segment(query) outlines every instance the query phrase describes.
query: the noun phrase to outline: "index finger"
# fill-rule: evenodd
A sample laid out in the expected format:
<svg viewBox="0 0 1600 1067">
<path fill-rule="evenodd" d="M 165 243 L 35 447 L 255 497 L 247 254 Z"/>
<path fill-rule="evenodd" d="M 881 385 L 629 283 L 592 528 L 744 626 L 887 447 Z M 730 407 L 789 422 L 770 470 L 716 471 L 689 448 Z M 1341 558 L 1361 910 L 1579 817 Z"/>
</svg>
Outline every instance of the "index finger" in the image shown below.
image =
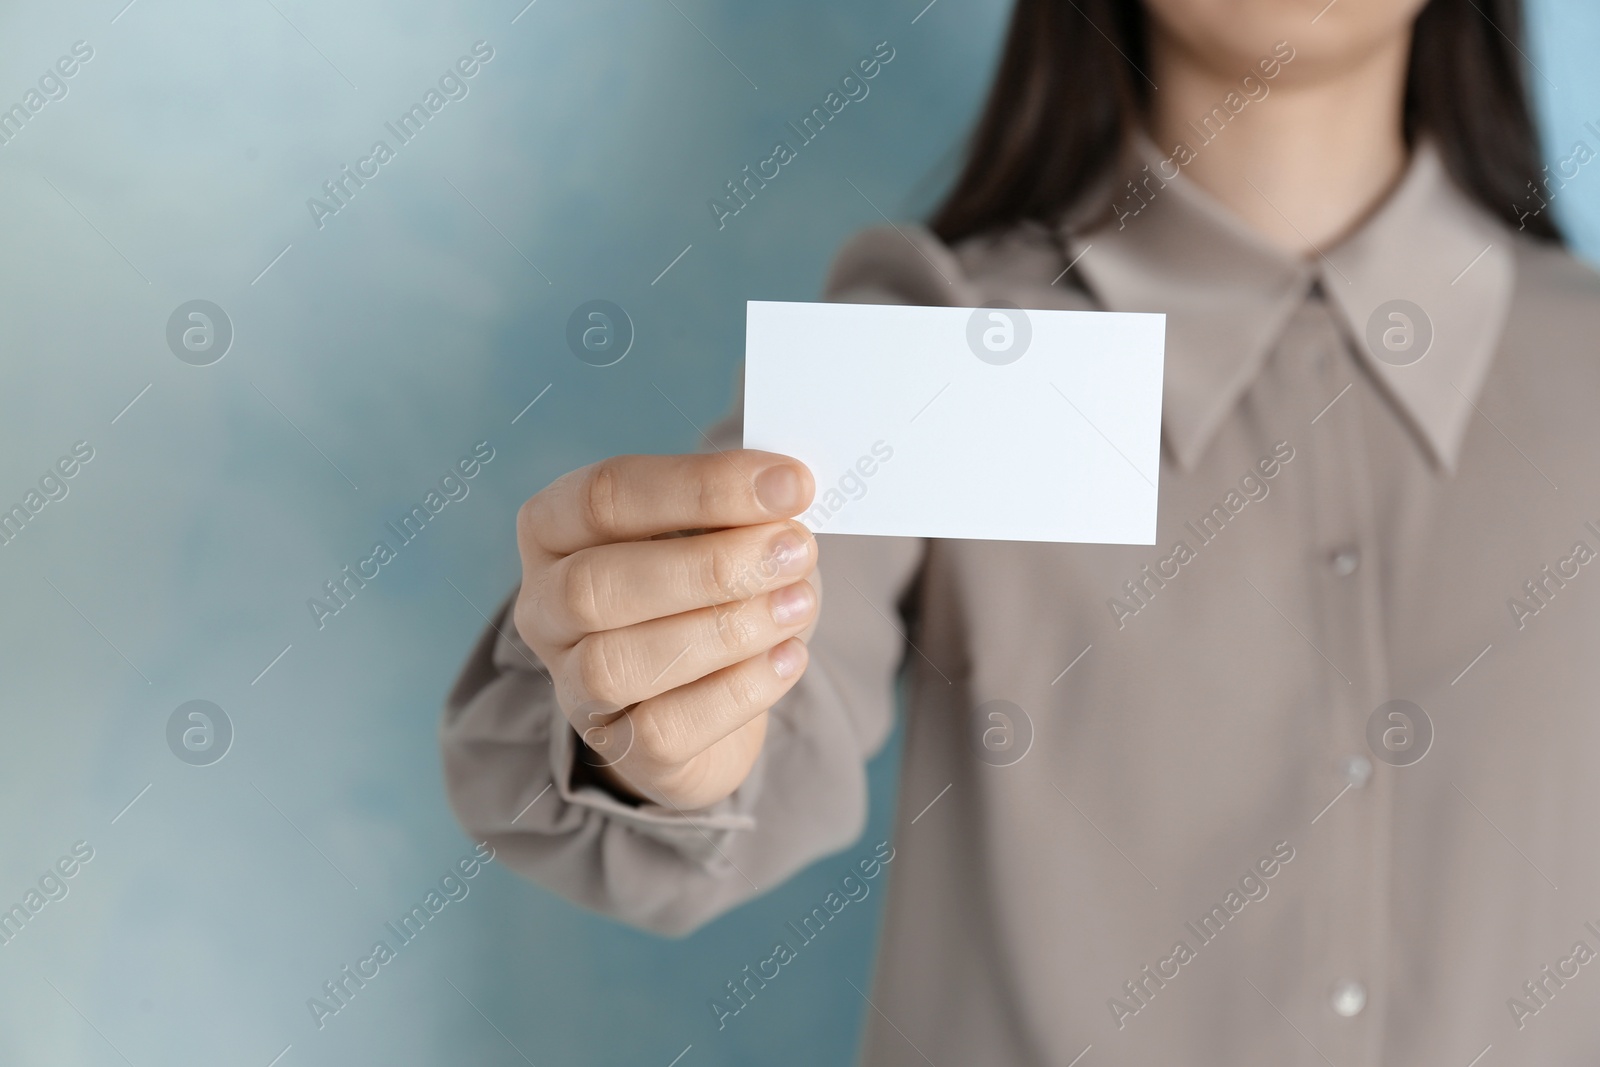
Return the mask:
<svg viewBox="0 0 1600 1067">
<path fill-rule="evenodd" d="M 547 552 L 562 556 L 591 546 L 636 540 L 689 529 L 713 529 L 750 525 L 793 517 L 810 504 L 815 482 L 806 466 L 791 457 L 763 451 L 739 449 L 712 454 L 615 456 L 564 475 L 527 502 L 519 516 L 519 533 Z"/>
</svg>

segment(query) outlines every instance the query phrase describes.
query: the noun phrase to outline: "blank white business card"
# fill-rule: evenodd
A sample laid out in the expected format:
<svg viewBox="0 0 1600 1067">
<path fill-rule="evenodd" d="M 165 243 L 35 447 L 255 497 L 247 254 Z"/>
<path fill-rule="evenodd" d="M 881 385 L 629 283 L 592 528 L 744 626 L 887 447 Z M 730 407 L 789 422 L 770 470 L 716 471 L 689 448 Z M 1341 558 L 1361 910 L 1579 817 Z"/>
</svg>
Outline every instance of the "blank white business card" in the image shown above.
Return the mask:
<svg viewBox="0 0 1600 1067">
<path fill-rule="evenodd" d="M 750 301 L 747 314 L 744 446 L 790 455 L 807 464 L 818 483 L 813 507 L 799 518 L 816 533 L 1153 545 L 1156 531 L 1165 315 L 1104 312 Z"/>
</svg>

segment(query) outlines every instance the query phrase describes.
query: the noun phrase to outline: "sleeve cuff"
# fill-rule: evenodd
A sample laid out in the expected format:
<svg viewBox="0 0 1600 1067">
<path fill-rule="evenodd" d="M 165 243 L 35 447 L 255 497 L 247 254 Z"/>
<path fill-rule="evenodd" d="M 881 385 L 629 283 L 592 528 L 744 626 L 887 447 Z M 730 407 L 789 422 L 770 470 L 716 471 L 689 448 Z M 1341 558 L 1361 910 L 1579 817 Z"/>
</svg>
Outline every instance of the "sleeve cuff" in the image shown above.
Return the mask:
<svg viewBox="0 0 1600 1067">
<path fill-rule="evenodd" d="M 568 723 L 559 723 L 552 733 L 550 749 L 552 779 L 559 796 L 565 803 L 598 811 L 611 820 L 684 851 L 715 853 L 712 832 L 748 831 L 755 829 L 756 821 L 751 813 L 765 759 L 761 757 L 749 778 L 730 796 L 709 807 L 686 812 L 644 800 L 636 804 L 625 800 L 579 773 L 578 756 L 582 741 Z"/>
</svg>

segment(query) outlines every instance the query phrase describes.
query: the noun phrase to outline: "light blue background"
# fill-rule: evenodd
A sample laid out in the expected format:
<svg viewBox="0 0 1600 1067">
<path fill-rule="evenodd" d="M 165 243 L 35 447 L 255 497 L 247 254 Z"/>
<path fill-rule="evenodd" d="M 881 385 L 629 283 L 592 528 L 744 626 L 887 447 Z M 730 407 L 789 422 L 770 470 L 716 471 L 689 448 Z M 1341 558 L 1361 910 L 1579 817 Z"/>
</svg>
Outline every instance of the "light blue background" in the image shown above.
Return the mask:
<svg viewBox="0 0 1600 1067">
<path fill-rule="evenodd" d="M 910 1 L 749 6 L 721 0 L 556 1 L 431 4 L 106 0 L 92 4 L 9 5 L 0 18 L 0 105 L 9 106 L 77 39 L 95 56 L 0 154 L 0 506 L 9 507 L 78 439 L 96 456 L 0 556 L 0 906 L 10 906 L 78 839 L 96 856 L 0 955 L 0 1062 L 10 1065 L 307 1064 L 660 1064 L 772 1064 L 847 1063 L 861 1020 L 882 891 L 850 910 L 746 1011 L 718 1033 L 706 1002 L 888 830 L 894 749 L 873 767 L 873 821 L 861 843 L 685 941 L 660 940 L 594 919 L 494 865 L 319 1032 L 305 1003 L 472 848 L 446 810 L 435 743 L 438 708 L 469 643 L 517 575 L 511 522 L 518 503 L 559 473 L 610 452 L 690 450 L 731 399 L 746 299 L 812 299 L 836 245 L 880 215 L 919 216 L 947 180 L 991 67 L 1006 5 L 989 0 Z M 1531 56 L 1553 156 L 1580 139 L 1599 149 L 1600 93 L 1588 46 L 1600 37 L 1600 13 L 1582 0 L 1536 3 Z M 497 458 L 321 632 L 305 601 L 483 438 Z M 705 202 L 884 39 L 897 51 L 870 88 L 721 232 Z M 320 231 L 304 204 L 479 39 L 495 48 L 494 59 Z M 593 297 L 623 304 L 638 329 L 629 357 L 603 370 L 578 362 L 563 344 L 567 314 Z M 163 336 L 172 309 L 198 296 L 226 308 L 237 334 L 226 359 L 202 369 L 175 360 Z M 238 732 L 227 758 L 200 769 L 174 759 L 164 735 L 172 709 L 196 697 L 220 703 Z M 1557 204 L 1583 249 L 1600 249 L 1600 177 L 1587 168 Z"/>
</svg>

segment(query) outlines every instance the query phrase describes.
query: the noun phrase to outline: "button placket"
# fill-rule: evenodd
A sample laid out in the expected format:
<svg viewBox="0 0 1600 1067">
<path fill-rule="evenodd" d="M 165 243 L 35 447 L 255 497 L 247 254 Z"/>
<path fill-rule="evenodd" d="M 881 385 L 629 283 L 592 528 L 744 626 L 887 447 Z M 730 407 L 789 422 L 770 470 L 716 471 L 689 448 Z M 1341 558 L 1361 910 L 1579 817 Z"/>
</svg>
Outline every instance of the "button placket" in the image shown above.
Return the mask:
<svg viewBox="0 0 1600 1067">
<path fill-rule="evenodd" d="M 1371 565 L 1373 488 L 1363 428 L 1367 384 L 1324 304 L 1312 301 L 1302 337 L 1323 358 L 1306 361 L 1305 380 L 1313 396 L 1341 397 L 1308 427 L 1313 518 L 1309 532 L 1318 553 L 1312 557 L 1310 634 L 1331 665 L 1322 696 L 1322 737 L 1330 749 L 1321 779 L 1335 802 L 1309 830 L 1306 849 L 1317 854 L 1325 877 L 1312 901 L 1323 913 L 1323 946 L 1306 992 L 1318 997 L 1326 1051 L 1337 1063 L 1372 1063 L 1381 1052 L 1381 1014 L 1372 998 L 1381 995 L 1387 914 L 1388 780 L 1376 775 L 1365 742 L 1365 724 L 1372 708 L 1388 697 L 1377 574 Z"/>
</svg>

